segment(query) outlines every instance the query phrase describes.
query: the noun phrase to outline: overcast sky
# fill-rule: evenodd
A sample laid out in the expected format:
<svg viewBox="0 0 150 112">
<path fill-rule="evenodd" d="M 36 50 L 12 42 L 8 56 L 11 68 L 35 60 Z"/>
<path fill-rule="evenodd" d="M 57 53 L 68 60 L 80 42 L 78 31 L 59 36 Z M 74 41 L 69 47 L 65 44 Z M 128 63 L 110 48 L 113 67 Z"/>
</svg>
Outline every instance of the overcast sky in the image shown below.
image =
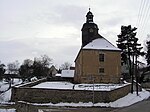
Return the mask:
<svg viewBox="0 0 150 112">
<path fill-rule="evenodd" d="M 120 32 L 121 25 L 132 25 L 133 27 L 137 27 L 140 5 L 142 0 L 0 0 L 0 58 L 1 62 L 6 64 L 10 62 L 13 62 L 18 59 L 21 64 L 24 59 L 34 59 L 34 57 L 38 57 L 45 54 L 52 58 L 54 65 L 58 66 L 63 63 L 67 61 L 73 64 L 79 50 L 81 46 L 81 30 L 82 26 L 85 21 L 85 17 L 88 11 L 89 5 L 94 15 L 94 22 L 98 25 L 100 34 L 111 42 L 116 45 L 117 36 Z M 138 42 L 142 43 L 148 33 L 148 29 L 150 29 L 150 21 L 146 21 L 146 26 L 145 24 L 143 35 L 139 37 L 140 41 Z M 143 30 L 139 30 L 139 35 L 141 31 Z"/>
</svg>

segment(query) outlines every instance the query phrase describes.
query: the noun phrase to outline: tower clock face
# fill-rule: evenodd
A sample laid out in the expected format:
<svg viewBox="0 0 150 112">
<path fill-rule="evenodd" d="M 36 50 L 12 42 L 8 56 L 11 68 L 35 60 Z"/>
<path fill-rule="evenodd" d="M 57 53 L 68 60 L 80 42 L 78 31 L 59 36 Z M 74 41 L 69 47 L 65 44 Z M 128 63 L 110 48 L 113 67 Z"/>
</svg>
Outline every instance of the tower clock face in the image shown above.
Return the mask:
<svg viewBox="0 0 150 112">
<path fill-rule="evenodd" d="M 93 32 L 94 31 L 91 27 L 89 30 L 89 32 Z"/>
</svg>

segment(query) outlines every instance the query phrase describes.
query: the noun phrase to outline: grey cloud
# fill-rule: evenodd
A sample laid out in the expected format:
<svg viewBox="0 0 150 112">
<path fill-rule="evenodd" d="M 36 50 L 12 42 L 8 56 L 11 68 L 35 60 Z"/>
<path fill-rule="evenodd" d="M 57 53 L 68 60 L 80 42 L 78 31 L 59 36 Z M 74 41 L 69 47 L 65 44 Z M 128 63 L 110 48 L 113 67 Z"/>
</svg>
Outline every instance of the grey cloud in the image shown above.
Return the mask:
<svg viewBox="0 0 150 112">
<path fill-rule="evenodd" d="M 58 38 L 30 38 L 32 39 L 27 38 L 25 39 L 21 39 L 6 41 L 0 41 L 0 50 L 2 55 L 0 55 L 0 60 L 5 60 L 7 64 L 11 59 L 11 61 L 18 60 L 22 63 L 23 60 L 28 58 L 33 59 L 34 57 L 38 57 L 44 54 L 46 54 L 53 59 L 55 63 L 60 64 L 64 62 L 64 60 L 67 60 L 71 62 L 71 63 L 73 62 L 77 52 L 78 52 L 78 49 L 80 46 L 77 39 L 75 38 L 64 38 L 66 39 Z"/>
<path fill-rule="evenodd" d="M 80 47 L 81 41 L 81 27 L 85 21 L 85 17 L 88 10 L 89 2 L 86 0 L 26 0 L 0 0 L 0 19 L 1 17 L 0 26 L 0 52 L 1 50 L 0 60 L 10 61 L 17 60 L 15 59 L 21 60 L 26 58 L 30 58 L 37 57 L 43 54 L 47 54 L 54 59 L 55 63 L 60 64 L 65 60 L 73 62 Z M 96 0 L 91 2 L 91 10 L 94 15 L 94 20 L 96 24 L 98 24 L 100 31 L 104 37 L 108 39 L 110 42 L 115 43 L 116 37 L 120 32 L 121 25 L 132 24 L 136 22 L 137 15 L 140 2 L 136 0 Z M 55 30 L 57 34 L 57 29 L 62 30 L 60 34 L 55 36 Z M 69 28 L 65 26 L 73 27 L 73 31 L 69 30 L 66 33 L 67 28 Z M 49 32 L 49 31 L 54 29 L 54 35 Z M 148 32 L 148 27 L 150 23 L 148 23 L 146 32 Z M 11 41 L 1 41 L 3 40 L 11 40 Z M 36 38 L 41 35 L 41 38 Z M 59 38 L 61 35 L 64 38 Z M 42 38 L 47 36 L 47 39 Z M 55 37 L 57 38 L 51 38 Z M 11 39 L 16 39 L 12 40 Z"/>
<path fill-rule="evenodd" d="M 64 23 L 79 24 L 85 17 L 85 13 L 86 11 L 84 7 L 77 6 L 73 5 L 68 5 L 70 6 L 60 6 L 56 8 L 56 12 L 60 14 L 60 20 L 58 20 L 62 22 L 60 23 Z"/>
<path fill-rule="evenodd" d="M 42 21 L 46 23 L 46 24 L 61 25 L 69 25 L 78 26 L 82 24 L 82 21 L 86 20 L 85 19 L 85 12 L 86 12 L 84 7 L 83 7 L 72 5 L 63 6 L 59 5 L 60 6 L 56 6 L 51 13 L 51 11 L 46 11 L 38 14 L 37 17 L 37 21 Z"/>
</svg>

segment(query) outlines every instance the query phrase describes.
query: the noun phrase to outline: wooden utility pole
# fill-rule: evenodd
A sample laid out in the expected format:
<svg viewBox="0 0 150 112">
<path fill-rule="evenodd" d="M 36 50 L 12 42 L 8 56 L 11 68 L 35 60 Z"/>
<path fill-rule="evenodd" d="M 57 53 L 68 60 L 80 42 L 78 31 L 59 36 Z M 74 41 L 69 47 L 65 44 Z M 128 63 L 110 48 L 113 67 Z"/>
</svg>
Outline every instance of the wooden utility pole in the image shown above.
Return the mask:
<svg viewBox="0 0 150 112">
<path fill-rule="evenodd" d="M 95 97 L 94 88 L 95 84 L 94 86 L 94 77 L 92 77 L 93 79 L 93 107 L 95 102 Z"/>
<path fill-rule="evenodd" d="M 137 69 L 137 65 L 138 67 L 137 62 L 137 54 L 136 52 L 135 59 L 135 65 L 136 65 L 135 69 L 135 73 L 136 83 L 136 93 L 138 97 L 138 78 L 137 73 L 138 75 Z"/>
</svg>

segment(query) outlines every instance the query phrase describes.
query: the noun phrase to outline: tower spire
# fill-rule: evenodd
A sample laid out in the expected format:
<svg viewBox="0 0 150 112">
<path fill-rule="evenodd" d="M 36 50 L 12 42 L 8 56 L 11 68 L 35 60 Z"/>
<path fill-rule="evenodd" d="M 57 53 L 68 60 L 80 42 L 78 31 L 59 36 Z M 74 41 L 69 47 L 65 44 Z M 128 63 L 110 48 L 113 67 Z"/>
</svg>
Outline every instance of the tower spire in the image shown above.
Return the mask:
<svg viewBox="0 0 150 112">
<path fill-rule="evenodd" d="M 89 10 L 86 16 L 86 23 L 84 23 L 82 29 L 81 28 L 82 34 L 82 47 L 83 47 L 93 40 L 98 38 L 102 38 L 103 37 L 98 34 L 98 29 L 99 31 L 97 24 L 96 25 L 93 21 L 93 15 L 91 11 L 91 9 L 89 6 Z"/>
<path fill-rule="evenodd" d="M 86 22 L 89 23 L 93 22 L 93 15 L 91 11 L 90 12 L 91 8 L 89 6 L 89 11 L 86 16 Z"/>
</svg>

